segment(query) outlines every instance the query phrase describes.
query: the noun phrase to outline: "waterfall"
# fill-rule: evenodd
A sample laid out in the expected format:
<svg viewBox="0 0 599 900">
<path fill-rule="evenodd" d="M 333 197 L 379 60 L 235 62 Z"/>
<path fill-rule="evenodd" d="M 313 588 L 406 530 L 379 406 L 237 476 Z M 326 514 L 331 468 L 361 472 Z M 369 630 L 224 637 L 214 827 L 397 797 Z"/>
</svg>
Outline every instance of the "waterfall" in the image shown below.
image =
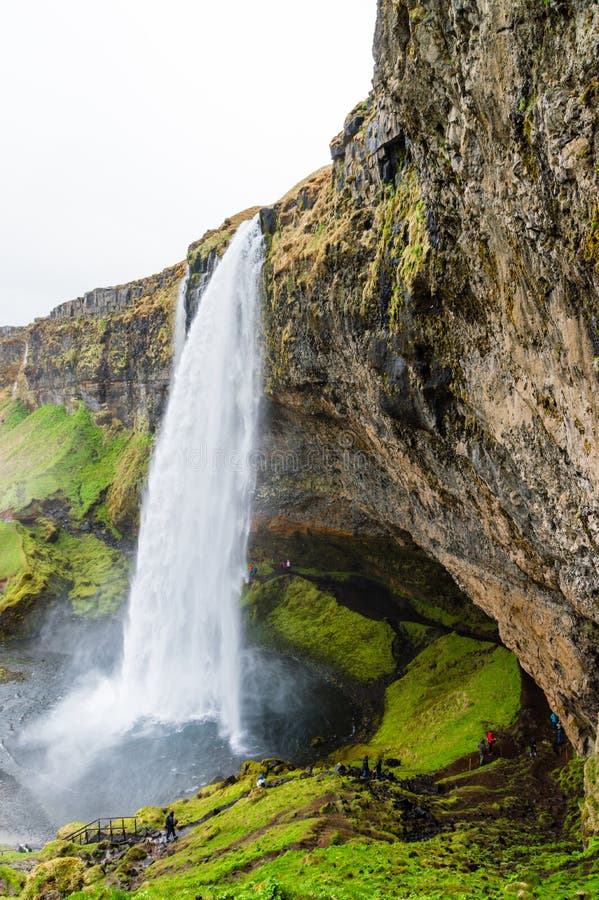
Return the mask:
<svg viewBox="0 0 599 900">
<path fill-rule="evenodd" d="M 77 779 L 97 753 L 137 726 L 164 723 L 177 726 L 197 719 L 217 721 L 220 733 L 238 746 L 241 738 L 240 680 L 240 590 L 244 578 L 254 476 L 251 455 L 255 445 L 261 380 L 261 356 L 259 350 L 259 285 L 263 257 L 261 229 L 257 218 L 241 225 L 206 288 L 182 350 L 153 457 L 142 512 L 136 567 L 131 587 L 125 628 L 122 662 L 112 675 L 98 676 L 92 684 L 89 680 L 63 700 L 29 736 L 47 745 L 49 777 Z"/>
<path fill-rule="evenodd" d="M 182 353 L 152 464 L 142 516 L 136 571 L 131 591 L 121 677 L 130 719 L 141 716 L 177 723 L 208 717 L 217 718 L 224 732 L 236 739 L 240 734 L 239 681 L 239 596 L 245 568 L 253 477 L 251 454 L 254 447 L 259 398 L 258 291 L 262 254 L 262 238 L 258 219 L 240 228 L 205 291 Z"/>
<path fill-rule="evenodd" d="M 174 331 L 173 348 L 173 374 L 175 373 L 180 361 L 186 338 L 186 297 L 190 274 L 188 266 L 186 272 L 179 286 L 176 303 Z"/>
</svg>

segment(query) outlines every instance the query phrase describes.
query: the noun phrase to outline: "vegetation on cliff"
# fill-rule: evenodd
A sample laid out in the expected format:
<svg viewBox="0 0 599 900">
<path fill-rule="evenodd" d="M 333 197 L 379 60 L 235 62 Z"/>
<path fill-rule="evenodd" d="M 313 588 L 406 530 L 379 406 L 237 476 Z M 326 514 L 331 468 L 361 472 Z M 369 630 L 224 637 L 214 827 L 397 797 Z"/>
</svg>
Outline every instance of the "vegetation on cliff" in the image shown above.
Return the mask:
<svg viewBox="0 0 599 900">
<path fill-rule="evenodd" d="M 3 453 L 0 462 L 0 507 L 3 519 L 0 523 L 0 627 L 4 633 L 27 633 L 36 627 L 51 600 L 68 597 L 74 614 L 103 615 L 114 611 L 126 596 L 129 570 L 128 544 L 120 542 L 121 535 L 134 535 L 152 440 L 144 432 L 132 433 L 119 426 L 100 426 L 82 402 L 70 413 L 62 406 L 43 406 L 31 412 L 19 401 L 5 401 L 0 407 L 0 438 Z"/>
</svg>

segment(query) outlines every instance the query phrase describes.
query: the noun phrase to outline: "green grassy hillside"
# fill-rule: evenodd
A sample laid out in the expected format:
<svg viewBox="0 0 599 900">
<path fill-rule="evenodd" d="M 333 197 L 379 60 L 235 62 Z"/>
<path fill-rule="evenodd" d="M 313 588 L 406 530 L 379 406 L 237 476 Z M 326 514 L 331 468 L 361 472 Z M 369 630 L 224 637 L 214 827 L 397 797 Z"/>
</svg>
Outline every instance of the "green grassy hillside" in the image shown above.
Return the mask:
<svg viewBox="0 0 599 900">
<path fill-rule="evenodd" d="M 64 406 L 44 406 L 31 412 L 19 401 L 4 401 L 0 409 L 0 634 L 28 633 L 47 604 L 58 598 L 68 598 L 74 614 L 102 615 L 113 611 L 126 597 L 129 566 L 126 538 L 135 532 L 141 496 L 152 442 L 146 433 L 134 433 L 116 425 L 109 427 L 99 425 L 83 403 L 70 413 Z"/>
</svg>

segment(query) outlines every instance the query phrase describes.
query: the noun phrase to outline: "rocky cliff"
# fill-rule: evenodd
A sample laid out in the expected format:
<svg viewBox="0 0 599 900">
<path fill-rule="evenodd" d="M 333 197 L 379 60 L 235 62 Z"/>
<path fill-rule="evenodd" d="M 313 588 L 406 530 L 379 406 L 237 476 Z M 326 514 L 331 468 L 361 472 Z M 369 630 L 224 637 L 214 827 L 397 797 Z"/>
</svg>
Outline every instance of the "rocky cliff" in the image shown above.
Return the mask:
<svg viewBox="0 0 599 900">
<path fill-rule="evenodd" d="M 0 383 L 7 385 L 9 375 L 18 382 L 16 394 L 30 406 L 64 403 L 70 409 L 81 399 L 104 422 L 109 423 L 113 418 L 129 427 L 153 430 L 158 422 L 165 403 L 170 376 L 174 311 L 178 288 L 185 272 L 185 263 L 180 263 L 156 275 L 114 288 L 96 289 L 77 299 L 60 304 L 50 314 L 15 334 L 0 337 L 0 367 L 6 357 L 7 374 Z"/>
<path fill-rule="evenodd" d="M 445 567 L 472 599 L 498 621 L 502 638 L 542 687 L 581 751 L 589 747 L 599 706 L 598 425 L 597 389 L 599 348 L 597 169 L 597 4 L 569 2 L 380 2 L 375 42 L 374 93 L 352 112 L 332 145 L 333 169 L 317 173 L 263 216 L 269 240 L 266 313 L 268 394 L 272 400 L 272 429 L 265 447 L 292 461 L 286 471 L 271 471 L 261 484 L 261 514 L 316 528 L 386 528 L 392 535 L 406 532 Z"/>
<path fill-rule="evenodd" d="M 291 535 L 296 531 L 375 536 L 422 548 L 451 574 L 463 590 L 498 622 L 501 636 L 544 690 L 580 751 L 590 749 L 599 712 L 598 423 L 599 227 L 597 197 L 597 58 L 599 15 L 597 4 L 564 0 L 379 0 L 373 93 L 351 113 L 331 148 L 334 165 L 311 176 L 261 216 L 268 246 L 265 273 L 265 409 L 255 534 Z M 31 405 L 84 399 L 99 416 L 155 426 L 164 402 L 170 363 L 172 310 L 182 265 L 147 289 L 93 294 L 60 308 L 60 313 L 7 340 L 4 386 L 12 386 L 28 338 L 30 349 L 19 380 L 19 395 Z M 190 247 L 189 311 L 201 282 L 237 224 L 237 218 Z"/>
</svg>

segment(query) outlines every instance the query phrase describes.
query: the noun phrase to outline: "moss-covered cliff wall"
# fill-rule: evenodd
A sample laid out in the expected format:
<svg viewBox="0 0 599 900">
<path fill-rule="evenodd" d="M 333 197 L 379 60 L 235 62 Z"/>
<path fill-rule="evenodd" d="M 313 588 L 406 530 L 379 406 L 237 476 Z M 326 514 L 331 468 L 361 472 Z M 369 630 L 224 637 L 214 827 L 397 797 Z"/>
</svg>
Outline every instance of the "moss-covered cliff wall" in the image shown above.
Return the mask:
<svg viewBox="0 0 599 900">
<path fill-rule="evenodd" d="M 263 216 L 269 239 L 266 312 L 267 392 L 272 400 L 270 433 L 265 436 L 268 457 L 291 462 L 273 467 L 261 483 L 260 512 L 311 527 L 387 528 L 391 534 L 406 532 L 446 567 L 468 594 L 499 622 L 501 635 L 545 691 L 580 748 L 588 747 L 595 728 L 599 691 L 598 518 L 598 448 L 597 87 L 594 61 L 598 29 L 598 6 L 581 3 L 381 2 L 375 40 L 374 93 L 348 116 L 343 133 L 332 143 L 333 169 L 318 172 Z"/>
</svg>

